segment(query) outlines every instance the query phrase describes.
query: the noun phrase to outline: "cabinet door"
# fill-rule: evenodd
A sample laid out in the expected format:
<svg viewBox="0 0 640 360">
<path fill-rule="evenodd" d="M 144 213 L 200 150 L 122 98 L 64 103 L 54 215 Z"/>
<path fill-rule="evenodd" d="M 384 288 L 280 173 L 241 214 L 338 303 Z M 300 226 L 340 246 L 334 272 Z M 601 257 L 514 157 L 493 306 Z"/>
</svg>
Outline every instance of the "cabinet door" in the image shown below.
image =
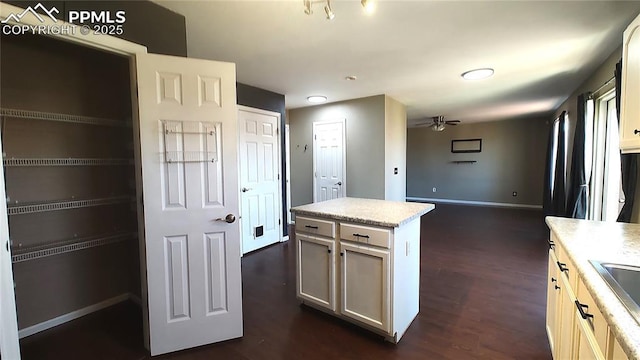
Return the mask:
<svg viewBox="0 0 640 360">
<path fill-rule="evenodd" d="M 577 359 L 584 360 L 605 360 L 594 335 L 589 320 L 585 319 L 576 311 L 576 335 L 576 353 Z"/>
<path fill-rule="evenodd" d="M 335 241 L 331 240 L 308 236 L 296 233 L 297 251 L 297 293 L 299 298 L 335 312 L 335 264 L 334 255 Z"/>
<path fill-rule="evenodd" d="M 633 152 L 636 153 L 640 152 L 640 104 L 637 100 L 640 94 L 640 17 L 638 17 L 628 26 L 623 35 L 623 58 L 621 106 L 620 137 L 620 148 L 625 153 Z"/>
<path fill-rule="evenodd" d="M 556 318 L 559 323 L 557 326 L 558 331 L 556 339 L 554 358 L 563 360 L 566 359 L 574 359 L 574 346 L 575 320 L 577 311 L 575 306 L 575 296 L 572 290 L 568 284 L 567 278 L 563 276 L 559 276 L 560 287 L 558 296 L 560 297 L 559 303 L 560 305 L 557 309 L 559 313 Z"/>
<path fill-rule="evenodd" d="M 558 310 L 560 297 L 559 296 L 560 292 L 557 261 L 555 254 L 553 250 L 549 250 L 548 278 L 547 289 L 547 301 L 546 324 L 546 328 L 552 353 L 557 359 L 558 328 L 559 323 L 558 318 L 559 312 Z"/>
<path fill-rule="evenodd" d="M 389 251 L 387 250 L 349 244 L 341 243 L 341 289 L 342 293 L 341 310 L 342 314 L 363 323 L 390 333 L 390 282 Z"/>
</svg>

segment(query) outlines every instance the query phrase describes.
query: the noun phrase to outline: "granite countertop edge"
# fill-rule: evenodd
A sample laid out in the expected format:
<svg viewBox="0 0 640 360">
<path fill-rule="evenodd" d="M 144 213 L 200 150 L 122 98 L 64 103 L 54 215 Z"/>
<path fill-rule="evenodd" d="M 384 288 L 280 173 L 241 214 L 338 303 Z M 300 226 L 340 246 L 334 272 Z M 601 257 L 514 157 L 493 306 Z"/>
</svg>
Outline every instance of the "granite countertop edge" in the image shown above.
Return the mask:
<svg viewBox="0 0 640 360">
<path fill-rule="evenodd" d="M 361 217 L 327 213 L 326 212 L 294 209 L 290 210 L 297 215 L 321 217 L 339 221 L 346 221 L 354 223 L 359 223 L 376 226 L 394 228 L 405 224 L 433 210 L 435 206 L 431 204 L 424 204 L 426 205 L 432 205 L 423 210 L 410 216 L 399 222 L 380 221 Z"/>
<path fill-rule="evenodd" d="M 554 233 L 557 239 L 566 251 L 567 255 L 576 267 L 578 275 L 583 281 L 590 294 L 609 326 L 614 335 L 629 359 L 640 359 L 640 324 L 634 318 L 588 260 L 603 260 L 616 263 L 614 259 L 598 259 L 597 256 L 585 258 L 584 254 L 576 254 L 576 245 L 569 238 L 577 235 L 575 230 L 563 230 L 565 219 L 547 217 L 546 222 Z M 574 221 L 584 221 L 580 226 L 590 227 L 589 221 L 570 219 Z M 621 263 L 628 263 L 625 258 Z"/>
</svg>

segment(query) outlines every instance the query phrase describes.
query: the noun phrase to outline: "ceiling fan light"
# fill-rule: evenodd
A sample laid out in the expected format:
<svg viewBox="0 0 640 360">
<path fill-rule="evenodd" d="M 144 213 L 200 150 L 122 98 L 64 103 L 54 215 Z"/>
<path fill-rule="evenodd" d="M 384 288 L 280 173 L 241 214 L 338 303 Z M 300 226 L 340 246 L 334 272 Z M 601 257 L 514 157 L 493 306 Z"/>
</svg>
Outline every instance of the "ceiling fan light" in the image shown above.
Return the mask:
<svg viewBox="0 0 640 360">
<path fill-rule="evenodd" d="M 445 127 L 443 124 L 434 124 L 431 128 L 431 130 L 436 132 L 440 132 L 444 131 Z"/>
<path fill-rule="evenodd" d="M 313 13 L 313 11 L 311 9 L 311 0 L 303 0 L 304 4 L 304 13 L 308 15 L 314 14 Z"/>
<path fill-rule="evenodd" d="M 326 102 L 327 98 L 326 96 L 318 95 L 313 95 L 308 97 L 307 96 L 307 101 L 311 103 L 322 103 Z"/>
<path fill-rule="evenodd" d="M 487 78 L 493 75 L 494 73 L 494 69 L 490 68 L 483 68 L 479 69 L 476 69 L 464 72 L 460 76 L 466 80 L 478 80 Z"/>
</svg>

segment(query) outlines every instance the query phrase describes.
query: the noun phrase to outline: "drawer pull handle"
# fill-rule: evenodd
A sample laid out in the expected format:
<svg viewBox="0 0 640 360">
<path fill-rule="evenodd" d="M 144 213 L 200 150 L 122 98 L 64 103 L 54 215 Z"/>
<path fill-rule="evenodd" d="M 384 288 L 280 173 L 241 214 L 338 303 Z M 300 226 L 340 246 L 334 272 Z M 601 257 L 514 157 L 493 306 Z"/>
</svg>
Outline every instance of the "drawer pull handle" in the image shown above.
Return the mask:
<svg viewBox="0 0 640 360">
<path fill-rule="evenodd" d="M 353 236 L 358 237 L 360 237 L 368 239 L 369 237 L 369 235 L 364 235 L 356 233 L 354 233 Z"/>
<path fill-rule="evenodd" d="M 557 279 L 552 277 L 551 280 L 551 282 L 557 282 Z"/>
<path fill-rule="evenodd" d="M 636 135 L 640 133 L 640 130 L 636 129 L 634 130 L 634 134 L 636 134 Z"/>
<path fill-rule="evenodd" d="M 550 249 L 555 249 L 555 244 L 552 240 L 548 240 L 548 244 Z"/>
<path fill-rule="evenodd" d="M 580 314 L 583 319 L 593 318 L 594 317 L 593 315 L 586 312 L 585 312 L 584 308 L 585 309 L 588 311 L 588 305 L 582 304 L 577 300 L 575 300 L 575 303 Z"/>
<path fill-rule="evenodd" d="M 559 290 L 561 288 L 557 285 L 555 285 L 555 290 Z"/>
<path fill-rule="evenodd" d="M 318 226 L 305 225 L 305 228 L 314 229 L 318 229 Z"/>
<path fill-rule="evenodd" d="M 560 270 L 560 271 L 564 272 L 568 272 L 570 270 L 566 267 L 566 263 L 562 263 L 558 261 L 557 264 Z"/>
</svg>

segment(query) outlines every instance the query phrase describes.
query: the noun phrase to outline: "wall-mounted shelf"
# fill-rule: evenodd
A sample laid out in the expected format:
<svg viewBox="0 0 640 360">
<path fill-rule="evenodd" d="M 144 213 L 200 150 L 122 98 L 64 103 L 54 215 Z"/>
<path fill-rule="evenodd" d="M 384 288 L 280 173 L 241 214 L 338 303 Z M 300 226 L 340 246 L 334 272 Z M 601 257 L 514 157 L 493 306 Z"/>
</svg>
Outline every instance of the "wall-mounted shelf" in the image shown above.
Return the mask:
<svg viewBox="0 0 640 360">
<path fill-rule="evenodd" d="M 111 159 L 89 158 L 12 158 L 3 159 L 4 166 L 9 167 L 35 167 L 58 166 L 120 166 L 131 165 L 134 163 L 133 159 Z"/>
<path fill-rule="evenodd" d="M 49 244 L 24 248 L 13 249 L 12 262 L 17 263 L 46 257 L 81 250 L 97 247 L 137 238 L 137 233 L 127 232 L 118 233 L 104 236 L 98 236 L 72 239 Z"/>
<path fill-rule="evenodd" d="M 8 205 L 7 208 L 8 215 L 18 215 L 63 210 L 75 209 L 89 207 L 126 203 L 135 201 L 135 199 L 130 196 L 120 196 L 116 197 L 93 199 L 61 201 L 39 203 L 34 203 L 22 205 Z"/>
<path fill-rule="evenodd" d="M 41 120 L 46 121 L 52 121 L 83 124 L 116 127 L 132 127 L 131 121 L 125 121 L 101 118 L 66 114 L 61 114 L 55 113 L 26 110 L 0 108 L 0 116 L 6 117 Z"/>
<path fill-rule="evenodd" d="M 474 160 L 459 160 L 457 161 L 451 161 L 451 163 L 458 164 L 470 164 L 478 162 Z"/>
</svg>

